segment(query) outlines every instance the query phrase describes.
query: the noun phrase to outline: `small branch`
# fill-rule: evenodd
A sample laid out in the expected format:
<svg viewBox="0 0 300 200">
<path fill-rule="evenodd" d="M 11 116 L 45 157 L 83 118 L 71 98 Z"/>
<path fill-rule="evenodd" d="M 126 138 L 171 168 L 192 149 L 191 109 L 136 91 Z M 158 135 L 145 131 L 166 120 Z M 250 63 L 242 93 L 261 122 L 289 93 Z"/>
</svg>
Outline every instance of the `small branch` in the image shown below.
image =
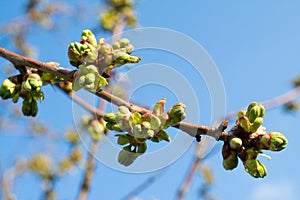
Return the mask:
<svg viewBox="0 0 300 200">
<path fill-rule="evenodd" d="M 189 170 L 183 183 L 180 188 L 177 196 L 177 200 L 182 200 L 184 196 L 188 189 L 193 177 L 197 170 L 199 166 L 201 159 L 200 157 L 196 156 L 195 160 L 192 163 Z"/>
<path fill-rule="evenodd" d="M 128 200 L 133 199 L 133 197 L 137 195 L 146 189 L 153 183 L 154 183 L 157 178 L 157 175 L 152 175 L 154 176 L 151 176 L 145 180 L 145 181 L 140 184 L 130 192 L 123 198 L 121 199 L 124 200 Z"/>
<path fill-rule="evenodd" d="M 300 94 L 300 85 L 299 87 L 295 87 L 295 88 L 283 94 L 273 98 L 259 103 L 260 104 L 261 104 L 266 108 L 264 109 L 269 110 L 277 107 L 282 106 L 288 103 L 293 101 L 298 98 L 299 98 Z M 239 111 L 235 111 L 228 114 L 225 119 L 229 121 L 233 120 L 235 119 L 238 112 Z"/>
<path fill-rule="evenodd" d="M 93 142 L 91 148 L 91 152 L 90 152 L 84 177 L 82 184 L 80 188 L 80 191 L 78 195 L 78 200 L 85 200 L 87 197 L 88 192 L 90 188 L 90 183 L 94 173 L 95 160 L 94 156 L 96 153 L 98 146 L 99 143 L 95 142 Z"/>
<path fill-rule="evenodd" d="M 12 62 L 12 64 L 20 66 L 20 65 L 29 67 L 37 69 L 41 71 L 47 72 L 54 75 L 64 79 L 66 81 L 73 82 L 73 75 L 75 71 L 72 71 L 58 68 L 53 65 L 53 63 L 46 63 L 42 62 L 29 58 L 13 53 L 3 48 L 0 48 L 0 56 Z M 107 101 L 117 106 L 123 105 L 129 108 L 133 112 L 147 113 L 152 112 L 147 109 L 126 101 L 103 90 L 96 91 L 94 94 Z M 202 126 L 191 124 L 184 122 L 182 122 L 174 127 L 184 131 L 193 137 L 197 135 L 206 135 L 209 131 L 215 129 L 206 126 Z M 219 135 L 212 135 L 216 132 L 212 131 L 210 135 L 216 138 Z"/>
</svg>

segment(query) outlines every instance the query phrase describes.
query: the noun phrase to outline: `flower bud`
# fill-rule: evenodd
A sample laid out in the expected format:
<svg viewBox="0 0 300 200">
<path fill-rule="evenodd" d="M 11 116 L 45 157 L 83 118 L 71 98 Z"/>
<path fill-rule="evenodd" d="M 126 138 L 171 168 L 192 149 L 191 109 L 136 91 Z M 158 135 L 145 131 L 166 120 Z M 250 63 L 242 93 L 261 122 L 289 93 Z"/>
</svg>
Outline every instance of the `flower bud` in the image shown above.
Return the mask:
<svg viewBox="0 0 300 200">
<path fill-rule="evenodd" d="M 107 123 L 106 124 L 106 128 L 110 130 L 116 130 L 114 129 L 114 125 L 116 125 L 117 124 L 109 122 Z"/>
<path fill-rule="evenodd" d="M 246 115 L 246 111 L 244 110 L 242 110 L 238 112 L 237 117 L 238 119 Z"/>
<path fill-rule="evenodd" d="M 11 81 L 9 79 L 5 79 L 2 84 L 2 86 L 5 91 L 9 90 L 11 94 L 12 94 L 15 89 L 16 85 Z"/>
<path fill-rule="evenodd" d="M 26 81 L 28 81 L 33 88 L 37 88 L 42 86 L 43 83 L 42 82 L 41 78 L 38 74 L 34 73 L 33 73 L 29 75 Z"/>
<path fill-rule="evenodd" d="M 144 127 L 146 129 L 151 129 L 151 124 L 149 122 L 145 121 L 143 121 L 141 125 L 143 126 L 141 127 Z"/>
<path fill-rule="evenodd" d="M 251 125 L 249 119 L 245 116 L 242 117 L 238 119 L 238 122 L 241 128 L 242 127 L 244 129 L 244 131 L 249 132 L 250 132 L 250 127 Z"/>
<path fill-rule="evenodd" d="M 30 116 L 31 114 L 31 106 L 29 102 L 25 99 L 24 100 L 22 104 L 22 111 L 25 116 Z"/>
<path fill-rule="evenodd" d="M 103 118 L 106 122 L 111 123 L 116 123 L 116 117 L 114 113 L 106 113 Z"/>
<path fill-rule="evenodd" d="M 130 44 L 126 46 L 126 53 L 131 54 L 134 50 L 134 46 L 131 44 Z"/>
<path fill-rule="evenodd" d="M 154 130 L 150 130 L 152 129 L 148 130 L 147 131 L 147 138 L 152 138 L 153 137 L 155 133 Z"/>
<path fill-rule="evenodd" d="M 251 123 L 255 121 L 254 120 L 258 117 L 261 116 L 261 107 L 257 105 L 258 106 L 253 106 L 247 114 L 247 116 L 249 120 Z"/>
<path fill-rule="evenodd" d="M 119 42 L 115 42 L 112 46 L 114 50 L 122 48 L 121 47 L 120 45 Z"/>
<path fill-rule="evenodd" d="M 101 55 L 106 54 L 112 53 L 113 48 L 112 47 L 109 43 L 106 43 L 104 38 L 101 38 L 98 43 L 98 50 Z"/>
<path fill-rule="evenodd" d="M 266 176 L 267 175 L 267 171 L 265 167 L 262 163 L 259 162 L 261 161 L 254 159 L 249 159 L 245 161 L 244 164 L 245 171 L 249 173 L 252 176 L 256 178 L 262 178 Z"/>
<path fill-rule="evenodd" d="M 259 117 L 255 119 L 251 125 L 250 130 L 250 132 L 255 133 L 259 127 L 263 124 L 263 118 L 261 117 Z"/>
<path fill-rule="evenodd" d="M 125 52 L 120 49 L 121 50 L 115 50 L 114 53 L 114 59 L 117 66 L 120 66 L 125 64 L 134 63 L 138 63 L 141 59 L 140 57 L 132 56 L 126 53 L 126 49 Z"/>
<path fill-rule="evenodd" d="M 8 99 L 12 97 L 12 93 L 8 90 L 6 90 L 2 96 L 3 101 L 4 100 Z"/>
<path fill-rule="evenodd" d="M 0 88 L 0 96 L 2 97 L 6 91 L 1 85 Z"/>
<path fill-rule="evenodd" d="M 29 81 L 23 81 L 21 87 L 21 88 L 22 93 L 27 93 L 31 91 L 32 89 L 31 85 L 30 85 Z"/>
<path fill-rule="evenodd" d="M 150 116 L 150 120 L 151 128 L 154 130 L 159 129 L 161 125 L 161 122 L 159 118 L 154 115 L 152 115 Z"/>
<path fill-rule="evenodd" d="M 74 43 L 70 43 L 68 47 L 68 57 L 70 61 L 70 62 L 73 66 L 77 66 L 81 64 L 82 63 L 81 48 L 82 44 L 81 44 L 77 42 L 72 42 Z"/>
<path fill-rule="evenodd" d="M 276 132 L 272 132 L 268 134 L 270 137 L 271 138 L 269 150 L 274 151 L 280 151 L 285 148 L 286 148 L 286 146 L 288 142 L 286 138 L 282 133 Z"/>
<path fill-rule="evenodd" d="M 264 117 L 265 113 L 265 109 L 263 105 L 259 105 L 260 109 L 260 113 L 259 117 Z"/>
<path fill-rule="evenodd" d="M 242 145 L 242 140 L 240 138 L 236 137 L 234 138 L 232 138 L 229 142 L 231 148 L 234 149 L 239 149 Z"/>
<path fill-rule="evenodd" d="M 13 103 L 17 103 L 19 99 L 19 97 L 20 97 L 18 93 L 14 95 L 12 99 Z"/>
<path fill-rule="evenodd" d="M 118 109 L 120 113 L 125 114 L 131 114 L 130 110 L 125 106 L 119 106 Z"/>
<path fill-rule="evenodd" d="M 83 56 L 83 60 L 87 63 L 91 64 L 95 62 L 98 57 L 98 53 L 97 49 L 90 49 L 92 50 L 88 50 L 84 51 Z"/>
<path fill-rule="evenodd" d="M 92 65 L 84 66 L 86 65 L 80 65 L 78 70 L 75 74 L 73 82 L 73 89 L 76 91 L 84 87 L 86 89 L 93 92 L 97 91 L 102 85 L 106 85 L 108 84 L 105 78 L 100 75 L 96 66 Z"/>
<path fill-rule="evenodd" d="M 247 113 L 251 112 L 250 111 L 253 107 L 258 105 L 257 102 L 253 102 L 250 104 L 249 105 L 247 109 Z"/>
<path fill-rule="evenodd" d="M 231 154 L 225 159 L 223 159 L 223 165 L 224 169 L 229 170 L 231 170 L 237 167 L 238 163 L 238 161 L 237 154 L 233 151 L 231 151 Z"/>
<path fill-rule="evenodd" d="M 186 116 L 185 110 L 186 112 L 186 107 L 185 105 L 181 103 L 178 103 L 176 104 L 168 111 L 168 115 L 170 119 L 171 123 L 171 125 L 175 125 L 179 122 L 183 120 Z"/>
<path fill-rule="evenodd" d="M 96 78 L 95 75 L 96 74 L 91 73 L 87 73 L 89 74 L 85 75 L 85 83 L 88 84 L 94 83 Z"/>
<path fill-rule="evenodd" d="M 119 40 L 118 43 L 120 44 L 120 48 L 126 48 L 126 45 L 127 47 L 130 43 L 130 42 L 127 38 L 123 38 Z"/>
<path fill-rule="evenodd" d="M 81 42 L 82 44 L 86 43 L 86 42 L 90 44 L 94 47 L 96 48 L 97 46 L 97 42 L 95 37 L 93 33 L 89 30 L 83 30 L 81 37 Z"/>
<path fill-rule="evenodd" d="M 152 113 L 157 116 L 162 116 L 164 113 L 164 107 L 166 100 L 166 98 L 161 99 L 163 100 L 158 101 L 155 105 L 153 109 L 153 112 Z"/>
<path fill-rule="evenodd" d="M 37 115 L 38 111 L 38 106 L 36 101 L 32 101 L 31 106 L 31 116 L 34 117 Z"/>
</svg>

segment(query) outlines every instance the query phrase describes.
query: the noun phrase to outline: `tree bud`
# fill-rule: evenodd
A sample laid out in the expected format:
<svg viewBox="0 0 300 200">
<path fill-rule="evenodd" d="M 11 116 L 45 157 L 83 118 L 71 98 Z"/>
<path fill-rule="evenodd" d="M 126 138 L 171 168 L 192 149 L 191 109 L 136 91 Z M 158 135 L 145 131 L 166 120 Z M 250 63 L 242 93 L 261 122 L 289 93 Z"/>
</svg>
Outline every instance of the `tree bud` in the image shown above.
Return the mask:
<svg viewBox="0 0 300 200">
<path fill-rule="evenodd" d="M 97 41 L 93 33 L 89 30 L 83 30 L 81 37 L 81 43 L 83 44 L 87 42 L 92 45 L 92 46 L 96 48 L 97 46 Z"/>
<path fill-rule="evenodd" d="M 255 133 L 259 127 L 263 124 L 263 118 L 261 117 L 259 117 L 255 119 L 251 125 L 250 130 L 250 132 Z"/>
<path fill-rule="evenodd" d="M 270 137 L 271 138 L 269 150 L 274 151 L 280 151 L 285 148 L 286 148 L 286 146 L 288 142 L 286 138 L 282 133 L 276 132 L 272 132 L 268 134 Z"/>
<path fill-rule="evenodd" d="M 238 161 L 237 154 L 233 151 L 231 151 L 231 154 L 225 159 L 223 159 L 223 165 L 224 169 L 229 170 L 231 170 L 237 167 L 238 163 Z"/>
<path fill-rule="evenodd" d="M 232 138 L 229 142 L 231 148 L 234 149 L 239 149 L 242 145 L 242 140 L 240 138 L 236 137 L 234 138 Z"/>
<path fill-rule="evenodd" d="M 249 173 L 252 176 L 256 178 L 262 178 L 266 176 L 267 175 L 267 171 L 264 165 L 259 161 L 255 159 L 249 159 L 245 161 L 244 164 L 245 171 Z"/>
<path fill-rule="evenodd" d="M 116 118 L 116 117 L 114 113 L 106 113 L 103 118 L 106 122 L 111 123 L 116 123 L 116 120 L 115 122 Z"/>
<path fill-rule="evenodd" d="M 238 119 L 238 122 L 241 128 L 242 127 L 244 129 L 244 131 L 249 132 L 250 132 L 250 127 L 251 125 L 249 119 L 245 116 L 242 117 Z"/>
</svg>

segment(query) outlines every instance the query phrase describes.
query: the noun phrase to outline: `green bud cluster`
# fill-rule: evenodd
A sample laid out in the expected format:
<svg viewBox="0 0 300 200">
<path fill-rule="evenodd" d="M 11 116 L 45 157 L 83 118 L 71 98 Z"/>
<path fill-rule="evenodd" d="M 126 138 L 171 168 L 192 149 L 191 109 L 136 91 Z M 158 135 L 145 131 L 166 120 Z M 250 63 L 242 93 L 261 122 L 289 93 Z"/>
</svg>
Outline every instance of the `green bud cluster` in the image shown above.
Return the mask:
<svg viewBox="0 0 300 200">
<path fill-rule="evenodd" d="M 119 67 L 125 64 L 136 63 L 142 60 L 138 57 L 129 55 L 131 54 L 134 48 L 130 43 L 128 39 L 122 39 L 115 43 L 113 47 L 102 38 L 97 42 L 95 37 L 90 30 L 84 30 L 82 33 L 80 42 L 74 42 L 69 44 L 68 51 L 68 57 L 71 64 L 79 69 L 75 75 L 75 79 L 73 83 L 74 89 L 76 91 L 82 88 L 92 91 L 98 90 L 102 85 L 106 85 L 107 83 L 106 79 L 102 75 L 106 73 L 110 70 L 114 68 Z"/>
<path fill-rule="evenodd" d="M 231 170 L 237 167 L 238 163 L 238 158 L 241 160 L 247 173 L 256 178 L 262 178 L 267 175 L 267 171 L 265 167 L 257 158 L 258 155 L 263 154 L 262 150 L 276 151 L 280 151 L 286 148 L 287 140 L 283 134 L 276 132 L 266 133 L 265 127 L 262 127 L 263 119 L 264 113 L 265 115 L 265 110 L 263 106 L 253 102 L 248 106 L 247 111 L 241 110 L 237 115 L 237 119 L 236 124 L 229 133 L 227 141 L 224 141 L 222 152 L 223 160 L 223 167 L 227 170 Z"/>
<path fill-rule="evenodd" d="M 11 98 L 13 102 L 13 103 L 17 103 L 21 96 L 22 99 L 23 97 L 22 110 L 23 114 L 26 116 L 31 116 L 35 117 L 37 115 L 38 111 L 37 101 L 42 101 L 44 98 L 44 94 L 41 90 L 41 86 L 43 85 L 43 81 L 38 73 L 29 73 L 24 76 L 23 81 L 22 83 L 15 83 L 13 82 L 9 79 L 5 79 L 2 84 L 0 88 L 0 95 L 3 99 L 7 99 Z"/>
<path fill-rule="evenodd" d="M 107 130 L 104 122 L 100 120 L 94 118 L 90 118 L 85 116 L 82 119 L 82 129 L 86 131 L 90 135 L 93 140 L 94 141 L 98 141 L 102 138 L 103 134 L 106 134 Z"/>
<path fill-rule="evenodd" d="M 238 120 L 237 118 L 236 125 L 237 125 L 241 127 L 247 132 L 252 132 L 250 133 L 256 132 L 256 131 L 263 123 L 263 117 L 265 113 L 265 109 L 262 105 L 258 105 L 255 101 L 248 106 L 247 111 L 243 110 L 240 111 L 237 116 Z"/>
<path fill-rule="evenodd" d="M 175 125 L 186 117 L 185 110 L 186 108 L 184 104 L 180 103 L 175 104 L 168 112 L 169 113 L 164 113 L 164 106 L 166 99 L 162 99 L 156 103 L 151 113 L 140 114 L 139 112 L 131 112 L 128 108 L 124 106 L 120 106 L 118 112 L 114 113 L 108 113 L 104 115 L 104 119 L 107 123 L 106 126 L 109 130 L 113 130 L 119 132 L 127 132 L 127 134 L 117 134 L 118 140 L 118 145 L 126 145 L 120 153 L 119 156 L 119 162 L 125 166 L 129 165 L 136 159 L 138 155 L 144 154 L 147 148 L 146 141 L 150 140 L 153 142 L 159 142 L 163 140 L 168 142 L 172 141 L 170 137 L 165 131 L 169 126 Z M 131 155 L 137 152 L 137 155 Z"/>
<path fill-rule="evenodd" d="M 78 70 L 75 73 L 74 79 L 73 82 L 73 89 L 74 91 L 78 91 L 79 89 L 83 88 L 87 90 L 95 92 L 96 91 L 103 85 L 107 85 L 108 84 L 105 78 L 99 74 L 98 70 L 97 70 L 96 66 L 92 65 L 84 66 L 86 65 L 80 65 Z"/>
<path fill-rule="evenodd" d="M 101 15 L 100 22 L 102 26 L 103 29 L 108 31 L 112 31 L 117 24 L 118 24 L 121 16 L 126 25 L 131 27 L 135 25 L 136 21 L 136 18 L 133 6 L 133 0 L 106 0 L 107 4 L 109 7 L 107 12 L 105 12 Z"/>
</svg>

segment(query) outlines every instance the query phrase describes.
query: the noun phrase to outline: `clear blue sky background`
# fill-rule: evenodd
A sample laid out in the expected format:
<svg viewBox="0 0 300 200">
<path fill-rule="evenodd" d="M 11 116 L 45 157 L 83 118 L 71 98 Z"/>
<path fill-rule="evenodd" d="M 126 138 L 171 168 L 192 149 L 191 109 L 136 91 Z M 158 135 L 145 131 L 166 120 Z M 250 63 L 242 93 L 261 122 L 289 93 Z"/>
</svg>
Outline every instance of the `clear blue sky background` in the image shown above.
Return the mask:
<svg viewBox="0 0 300 200">
<path fill-rule="evenodd" d="M 277 0 L 253 1 L 191 1 L 154 0 L 150 1 L 139 1 L 137 8 L 139 27 L 160 27 L 172 29 L 183 33 L 194 39 L 206 49 L 218 67 L 223 79 L 226 92 L 228 112 L 238 110 L 246 106 L 249 102 L 266 100 L 286 92 L 291 89 L 291 81 L 300 71 L 300 11 L 300 2 L 295 0 L 281 1 Z M 279 131 L 284 133 L 289 140 L 288 149 L 278 153 L 271 153 L 272 160 L 261 159 L 268 169 L 268 175 L 263 179 L 255 179 L 246 174 L 241 163 L 236 170 L 228 172 L 223 169 L 220 150 L 222 145 L 217 145 L 217 150 L 204 160 L 212 169 L 215 179 L 211 192 L 217 199 L 278 200 L 285 199 L 294 200 L 298 199 L 300 190 L 299 156 L 299 130 L 297 126 L 300 116 L 299 112 L 293 115 L 284 113 L 282 108 L 277 108 L 266 112 L 265 123 L 269 131 Z M 144 174 L 129 174 L 116 171 L 98 163 L 88 199 L 120 199 L 139 184 L 152 175 L 158 174 L 158 180 L 138 196 L 142 199 L 173 199 L 175 196 L 193 156 L 193 147 L 173 164 L 162 171 Z M 85 19 L 76 22 L 62 21 L 57 32 L 49 32 L 36 28 L 29 38 L 29 42 L 39 48 L 39 59 L 43 61 L 57 61 L 63 66 L 68 66 L 66 52 L 68 43 L 78 40 L 83 29 L 96 27 L 98 15 L 96 5 L 92 10 L 85 10 L 81 14 Z M 62 94 L 54 91 L 49 87 L 44 91 L 47 92 L 45 101 L 40 107 L 38 118 L 53 126 L 55 130 L 60 130 L 74 126 L 71 102 Z M 20 138 L 3 133 L 0 137 L 0 157 L 2 168 L 7 167 L 19 151 L 26 157 L 32 150 L 32 144 L 37 145 L 27 138 Z M 75 199 L 83 171 L 79 171 L 65 178 L 57 183 L 57 191 L 60 199 Z M 24 0 L 20 1 L 5 1 L 1 2 L 0 24 L 7 23 L 23 13 Z M 16 182 L 15 189 L 16 193 L 20 194 L 18 199 L 37 199 L 38 195 L 36 181 L 30 179 L 30 174 Z M 185 62 L 179 61 L 166 60 L 171 56 L 158 52 L 142 52 L 143 64 L 153 62 L 166 64 L 179 69 Z M 186 199 L 196 199 L 198 190 L 202 183 L 201 178 L 197 173 Z M 202 111 L 201 120 L 204 125 L 210 121 L 209 109 L 204 105 L 199 105 Z M 154 100 L 158 100 L 163 97 L 150 95 L 151 99 L 146 98 L 141 100 L 149 105 Z M 0 47 L 14 48 L 1 39 Z M 100 33 L 96 37 L 106 37 L 109 35 Z M 209 103 L 209 99 L 205 97 L 202 104 Z M 99 1 L 85 1 L 97 5 Z M 70 5 L 76 1 L 68 1 Z M 167 98 L 172 96 L 168 93 Z M 3 72 L 0 76 L 4 78 Z"/>
</svg>

